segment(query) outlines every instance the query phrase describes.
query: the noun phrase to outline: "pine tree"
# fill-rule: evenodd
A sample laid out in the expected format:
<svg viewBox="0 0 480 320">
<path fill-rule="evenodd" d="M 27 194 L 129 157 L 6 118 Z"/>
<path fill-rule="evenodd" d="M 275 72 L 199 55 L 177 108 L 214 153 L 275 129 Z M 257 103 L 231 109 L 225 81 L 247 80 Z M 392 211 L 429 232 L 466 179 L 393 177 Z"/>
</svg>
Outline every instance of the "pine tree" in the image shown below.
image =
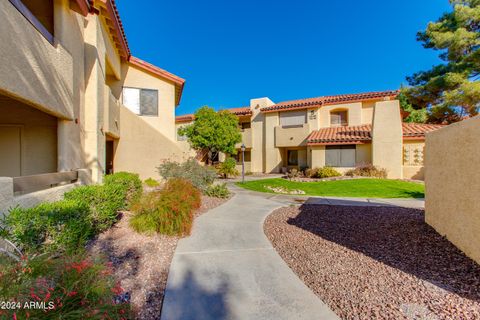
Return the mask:
<svg viewBox="0 0 480 320">
<path fill-rule="evenodd" d="M 449 0 L 453 7 L 453 11 L 445 14 L 436 22 L 430 22 L 426 30 L 417 34 L 417 40 L 422 42 L 425 48 L 440 51 L 440 57 L 445 63 L 433 67 L 431 70 L 419 72 L 406 78 L 411 87 L 407 88 L 404 92 L 409 101 L 415 109 L 424 108 L 429 108 L 429 122 L 440 123 L 445 122 L 449 123 L 461 120 L 465 116 L 473 116 L 478 114 L 480 103 L 480 50 L 480 0 Z"/>
</svg>

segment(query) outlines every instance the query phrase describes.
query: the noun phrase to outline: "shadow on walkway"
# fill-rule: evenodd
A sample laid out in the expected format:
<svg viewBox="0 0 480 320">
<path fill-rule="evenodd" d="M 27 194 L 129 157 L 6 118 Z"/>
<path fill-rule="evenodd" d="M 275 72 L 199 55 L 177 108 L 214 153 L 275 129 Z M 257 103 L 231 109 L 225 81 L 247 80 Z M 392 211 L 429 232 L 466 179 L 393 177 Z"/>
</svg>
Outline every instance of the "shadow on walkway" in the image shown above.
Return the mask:
<svg viewBox="0 0 480 320">
<path fill-rule="evenodd" d="M 288 223 L 308 231 L 322 238 L 366 255 L 385 264 L 403 271 L 465 298 L 480 302 L 480 266 L 466 256 L 445 238 L 439 235 L 434 229 L 424 222 L 424 210 L 396 207 L 375 207 L 316 205 L 304 204 L 300 208 L 300 213 L 294 218 L 289 219 Z"/>
<path fill-rule="evenodd" d="M 195 319 L 216 319 L 220 320 L 228 318 L 228 311 L 226 306 L 225 297 L 228 292 L 228 285 L 224 282 L 217 285 L 215 291 L 208 288 L 204 288 L 196 278 L 192 271 L 190 270 L 184 275 L 181 283 L 168 288 L 164 301 L 161 320 L 176 320 L 180 319 L 184 320 Z"/>
</svg>

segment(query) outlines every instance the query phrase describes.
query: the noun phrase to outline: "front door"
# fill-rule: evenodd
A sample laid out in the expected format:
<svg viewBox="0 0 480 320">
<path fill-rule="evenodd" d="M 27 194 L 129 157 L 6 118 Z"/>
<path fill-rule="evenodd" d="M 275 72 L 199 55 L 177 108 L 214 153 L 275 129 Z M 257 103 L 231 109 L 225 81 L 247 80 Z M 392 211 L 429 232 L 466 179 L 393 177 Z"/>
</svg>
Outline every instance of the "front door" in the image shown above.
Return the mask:
<svg viewBox="0 0 480 320">
<path fill-rule="evenodd" d="M 113 167 L 114 159 L 114 141 L 112 140 L 107 140 L 106 143 L 106 174 L 113 174 L 114 172 L 114 165 Z"/>
<path fill-rule="evenodd" d="M 21 175 L 21 126 L 0 126 L 0 176 L 9 177 L 15 177 Z"/>
</svg>

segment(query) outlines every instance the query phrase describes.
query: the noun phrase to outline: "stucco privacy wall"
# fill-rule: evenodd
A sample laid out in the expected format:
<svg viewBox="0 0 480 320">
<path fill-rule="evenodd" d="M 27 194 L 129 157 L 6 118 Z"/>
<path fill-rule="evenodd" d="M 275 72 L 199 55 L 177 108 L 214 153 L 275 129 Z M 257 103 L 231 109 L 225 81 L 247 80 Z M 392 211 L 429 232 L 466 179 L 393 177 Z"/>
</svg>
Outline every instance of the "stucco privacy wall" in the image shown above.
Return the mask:
<svg viewBox="0 0 480 320">
<path fill-rule="evenodd" d="M 142 179 L 151 178 L 159 179 L 157 168 L 165 158 L 178 161 L 184 160 L 188 155 L 181 150 L 174 141 L 167 138 L 156 128 L 145 122 L 142 117 L 139 117 L 122 105 L 120 108 L 120 117 L 121 137 L 118 141 L 114 159 L 114 167 L 116 171 L 131 171 L 139 174 Z"/>
<path fill-rule="evenodd" d="M 480 156 L 480 116 L 457 123 L 427 134 L 426 139 L 425 157 L 426 213 L 426 222 L 432 226 L 438 232 L 446 237 L 476 262 L 480 263 L 480 171 L 478 167 Z"/>
</svg>

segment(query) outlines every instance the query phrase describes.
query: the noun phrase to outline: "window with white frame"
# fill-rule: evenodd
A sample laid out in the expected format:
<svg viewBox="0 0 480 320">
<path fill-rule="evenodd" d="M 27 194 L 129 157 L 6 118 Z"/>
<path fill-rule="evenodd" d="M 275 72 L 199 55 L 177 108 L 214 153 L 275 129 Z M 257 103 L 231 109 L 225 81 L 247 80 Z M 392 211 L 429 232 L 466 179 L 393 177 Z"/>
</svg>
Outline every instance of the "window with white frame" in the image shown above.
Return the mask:
<svg viewBox="0 0 480 320">
<path fill-rule="evenodd" d="M 355 167 L 356 151 L 356 145 L 339 145 L 337 146 L 326 146 L 326 155 L 325 162 L 326 166 L 337 167 Z"/>
<path fill-rule="evenodd" d="M 158 90 L 138 88 L 124 87 L 123 90 L 123 103 L 127 108 L 133 112 L 138 115 L 145 116 L 158 116 Z"/>
<path fill-rule="evenodd" d="M 300 127 L 307 122 L 307 113 L 305 109 L 301 111 L 280 112 L 280 125 L 283 127 Z"/>
</svg>

